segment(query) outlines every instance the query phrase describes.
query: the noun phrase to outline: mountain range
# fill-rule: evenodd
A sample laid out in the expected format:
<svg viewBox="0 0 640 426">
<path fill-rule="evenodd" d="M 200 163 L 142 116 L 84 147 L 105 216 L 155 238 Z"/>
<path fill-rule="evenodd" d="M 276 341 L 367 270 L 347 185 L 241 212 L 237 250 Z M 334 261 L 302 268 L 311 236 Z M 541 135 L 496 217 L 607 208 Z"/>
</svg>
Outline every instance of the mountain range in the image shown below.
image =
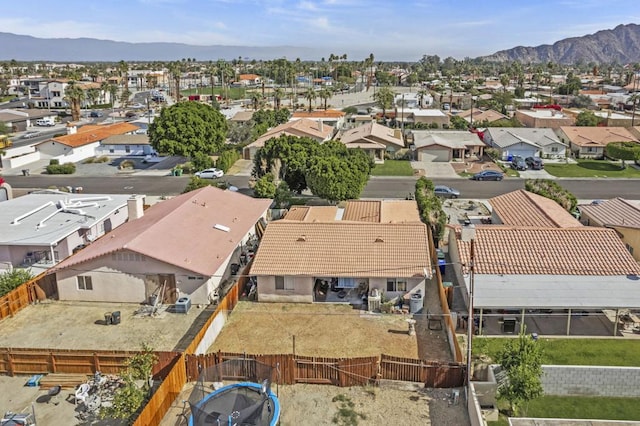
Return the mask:
<svg viewBox="0 0 640 426">
<path fill-rule="evenodd" d="M 75 62 L 160 61 L 169 61 L 185 58 L 195 58 L 201 61 L 223 59 L 230 60 L 236 58 L 250 59 L 299 58 L 304 60 L 317 59 L 326 55 L 320 49 L 291 46 L 259 47 L 255 46 L 200 46 L 177 43 L 160 42 L 156 43 L 135 43 L 87 38 L 37 38 L 31 36 L 0 32 L 0 60 Z M 588 35 L 563 39 L 551 45 L 542 45 L 534 47 L 519 46 L 511 49 L 501 51 L 481 58 L 490 61 L 519 61 L 525 63 L 551 62 L 565 64 L 581 62 L 610 63 L 626 64 L 640 61 L 640 25 L 629 24 L 618 26 L 611 30 L 604 30 Z M 416 57 L 420 56 L 423 52 L 417 52 Z"/>
<path fill-rule="evenodd" d="M 626 64 L 640 61 L 640 25 L 630 24 L 626 25 L 620 25 L 611 30 L 604 30 L 588 35 L 563 39 L 551 45 L 542 45 L 535 47 L 528 47 L 520 46 L 510 49 L 497 52 L 482 58 L 491 61 L 519 61 L 525 63 L 532 63 L 551 62 L 563 64 L 570 64 L 579 62 L 610 63 Z"/>
</svg>

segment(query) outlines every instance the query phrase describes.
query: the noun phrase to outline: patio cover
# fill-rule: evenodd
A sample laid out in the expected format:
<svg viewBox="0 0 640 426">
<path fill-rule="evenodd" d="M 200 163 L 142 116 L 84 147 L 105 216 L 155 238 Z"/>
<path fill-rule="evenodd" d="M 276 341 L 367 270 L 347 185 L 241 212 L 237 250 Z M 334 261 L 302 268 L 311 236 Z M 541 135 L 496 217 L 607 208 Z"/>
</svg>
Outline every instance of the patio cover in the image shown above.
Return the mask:
<svg viewBox="0 0 640 426">
<path fill-rule="evenodd" d="M 640 308 L 640 277 L 636 275 L 624 276 L 577 276 L 555 275 L 485 275 L 475 276 L 474 293 L 474 307 L 478 309 L 522 308 L 527 309 L 587 309 L 628 308 L 635 309 Z"/>
</svg>

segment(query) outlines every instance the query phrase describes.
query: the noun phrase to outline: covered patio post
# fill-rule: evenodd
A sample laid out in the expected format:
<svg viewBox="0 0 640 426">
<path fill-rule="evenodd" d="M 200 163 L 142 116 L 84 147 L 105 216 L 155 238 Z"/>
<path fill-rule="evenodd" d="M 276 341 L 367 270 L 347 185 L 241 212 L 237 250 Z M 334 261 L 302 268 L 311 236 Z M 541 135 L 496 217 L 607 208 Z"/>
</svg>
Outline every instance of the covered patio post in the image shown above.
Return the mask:
<svg viewBox="0 0 640 426">
<path fill-rule="evenodd" d="M 617 334 L 617 330 L 619 313 L 619 309 L 617 308 L 616 307 L 614 321 L 614 325 L 613 336 L 616 336 Z"/>
<path fill-rule="evenodd" d="M 521 320 L 520 333 L 522 334 L 524 331 L 525 326 L 524 324 L 525 314 L 525 310 L 526 309 L 522 308 L 521 313 Z"/>
<path fill-rule="evenodd" d="M 567 336 L 570 335 L 570 331 L 571 315 L 572 310 L 570 309 L 568 309 L 568 314 L 567 323 L 566 334 Z"/>
</svg>

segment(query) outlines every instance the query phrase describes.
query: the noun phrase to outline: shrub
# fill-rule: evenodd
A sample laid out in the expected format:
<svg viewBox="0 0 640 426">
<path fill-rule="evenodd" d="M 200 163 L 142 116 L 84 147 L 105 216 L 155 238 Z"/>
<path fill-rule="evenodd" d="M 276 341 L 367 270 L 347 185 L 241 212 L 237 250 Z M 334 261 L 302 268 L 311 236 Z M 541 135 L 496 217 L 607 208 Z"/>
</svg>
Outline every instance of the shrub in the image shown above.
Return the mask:
<svg viewBox="0 0 640 426">
<path fill-rule="evenodd" d="M 485 154 L 487 154 L 492 160 L 496 161 L 501 159 L 500 153 L 497 149 L 493 148 L 486 148 L 485 150 Z"/>
<path fill-rule="evenodd" d="M 182 169 L 184 174 L 192 174 L 197 171 L 199 170 L 195 168 L 195 167 L 192 162 L 185 162 L 187 163 L 183 163 L 176 166 L 177 169 Z"/>
<path fill-rule="evenodd" d="M 60 164 L 58 159 L 51 159 L 49 163 L 49 165 L 58 165 Z"/>
<path fill-rule="evenodd" d="M 571 213 L 575 211 L 577 207 L 577 200 L 575 196 L 561 186 L 556 181 L 541 179 L 537 179 L 533 180 L 525 180 L 525 189 L 530 192 L 546 197 L 556 202 L 567 211 Z"/>
<path fill-rule="evenodd" d="M 51 164 L 46 167 L 46 172 L 49 174 L 71 174 L 75 173 L 76 169 L 76 168 L 75 164 L 71 163 L 66 163 L 61 165 L 57 164 Z"/>
<path fill-rule="evenodd" d="M 126 169 L 128 168 L 133 169 L 135 166 L 135 162 L 131 160 L 125 160 L 121 162 L 119 166 L 120 169 Z"/>
<path fill-rule="evenodd" d="M 269 173 L 265 175 L 256 181 L 254 188 L 254 193 L 257 198 L 274 198 L 276 194 L 276 190 L 277 188 L 274 182 L 273 175 Z"/>
<path fill-rule="evenodd" d="M 96 162 L 96 157 L 90 157 L 86 159 L 82 162 L 85 164 L 91 164 L 95 162 Z"/>
<path fill-rule="evenodd" d="M 109 161 L 109 157 L 105 155 L 104 155 L 95 159 L 95 162 L 104 163 Z"/>
<path fill-rule="evenodd" d="M 13 269 L 12 271 L 3 273 L 0 274 L 0 296 L 4 296 L 6 294 L 10 292 L 22 284 L 30 280 L 34 277 L 30 269 L 29 270 L 19 269 Z"/>
<path fill-rule="evenodd" d="M 235 150 L 227 150 L 222 152 L 218 159 L 216 163 L 216 167 L 226 173 L 236 161 L 240 159 L 240 154 Z"/>
<path fill-rule="evenodd" d="M 207 169 L 213 167 L 213 161 L 209 155 L 200 152 L 196 152 L 191 158 L 194 169 L 201 170 Z"/>
</svg>

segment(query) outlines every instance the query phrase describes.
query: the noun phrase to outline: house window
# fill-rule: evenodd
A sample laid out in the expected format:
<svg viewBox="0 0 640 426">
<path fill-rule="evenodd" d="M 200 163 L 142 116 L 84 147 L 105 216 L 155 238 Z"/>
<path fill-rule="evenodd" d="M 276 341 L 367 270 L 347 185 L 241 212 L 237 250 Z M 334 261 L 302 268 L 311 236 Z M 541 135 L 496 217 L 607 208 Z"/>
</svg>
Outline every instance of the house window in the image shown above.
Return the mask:
<svg viewBox="0 0 640 426">
<path fill-rule="evenodd" d="M 387 280 L 387 291 L 390 292 L 403 292 L 407 291 L 407 283 L 405 279 L 395 278 L 390 278 L 388 279 Z"/>
<path fill-rule="evenodd" d="M 588 147 L 587 150 L 587 152 L 594 152 L 594 148 L 592 147 Z"/>
<path fill-rule="evenodd" d="M 551 152 L 558 152 L 558 148 L 556 147 L 552 147 L 551 150 Z"/>
<path fill-rule="evenodd" d="M 275 278 L 275 289 L 277 290 L 281 290 L 290 291 L 294 290 L 293 280 L 291 277 L 277 276 Z"/>
<path fill-rule="evenodd" d="M 92 281 L 91 276 L 77 276 L 77 284 L 78 290 L 93 290 Z"/>
<path fill-rule="evenodd" d="M 626 243 L 625 244 L 625 245 L 630 254 L 633 255 L 634 251 L 633 247 L 630 245 Z"/>
<path fill-rule="evenodd" d="M 53 97 L 59 97 L 61 96 L 61 92 L 59 91 L 53 91 L 52 94 Z"/>
<path fill-rule="evenodd" d="M 130 146 L 126 145 L 125 146 L 125 151 L 126 153 L 130 153 L 131 151 Z"/>
</svg>

